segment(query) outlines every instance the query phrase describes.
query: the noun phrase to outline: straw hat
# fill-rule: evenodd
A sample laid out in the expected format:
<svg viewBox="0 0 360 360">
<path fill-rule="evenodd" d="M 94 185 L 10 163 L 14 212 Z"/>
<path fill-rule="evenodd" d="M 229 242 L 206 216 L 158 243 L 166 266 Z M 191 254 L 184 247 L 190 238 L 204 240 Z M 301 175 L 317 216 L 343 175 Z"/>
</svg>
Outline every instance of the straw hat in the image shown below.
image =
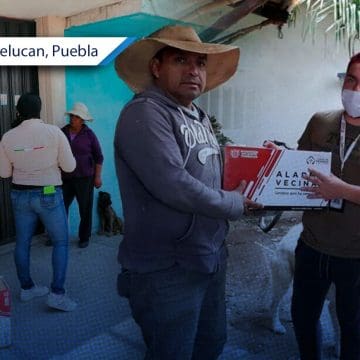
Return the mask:
<svg viewBox="0 0 360 360">
<path fill-rule="evenodd" d="M 167 26 L 152 34 L 148 37 L 134 43 L 117 56 L 115 63 L 115 68 L 118 74 L 135 93 L 141 92 L 154 82 L 149 66 L 149 62 L 159 50 L 167 46 L 196 53 L 207 54 L 207 77 L 206 86 L 204 92 L 208 91 L 218 86 L 228 80 L 236 71 L 239 59 L 240 52 L 239 48 L 233 46 L 208 43 L 203 43 L 196 33 L 191 27 L 179 26 Z"/>
<path fill-rule="evenodd" d="M 67 115 L 75 115 L 79 117 L 84 120 L 88 121 L 92 121 L 93 119 L 91 115 L 88 110 L 87 106 L 84 104 L 80 102 L 76 102 L 73 106 L 73 108 L 65 113 Z"/>
</svg>

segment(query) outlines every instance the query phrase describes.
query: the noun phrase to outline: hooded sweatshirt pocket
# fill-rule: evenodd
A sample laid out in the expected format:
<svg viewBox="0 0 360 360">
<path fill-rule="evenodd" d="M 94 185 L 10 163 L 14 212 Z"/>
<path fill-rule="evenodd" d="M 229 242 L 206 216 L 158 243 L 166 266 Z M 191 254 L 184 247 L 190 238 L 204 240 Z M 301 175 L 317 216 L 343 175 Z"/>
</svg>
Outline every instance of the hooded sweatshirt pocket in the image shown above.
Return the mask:
<svg viewBox="0 0 360 360">
<path fill-rule="evenodd" d="M 223 244 L 227 233 L 227 225 L 225 220 L 211 218 L 200 215 L 193 215 L 191 224 L 185 234 L 178 240 L 177 244 L 178 248 L 182 253 L 190 255 L 208 255 L 217 252 Z"/>
<path fill-rule="evenodd" d="M 182 236 L 177 240 L 179 243 L 183 241 L 189 237 L 190 237 L 194 230 L 195 225 L 196 221 L 196 215 L 192 215 L 191 221 L 189 226 L 185 232 L 183 236 Z"/>
</svg>

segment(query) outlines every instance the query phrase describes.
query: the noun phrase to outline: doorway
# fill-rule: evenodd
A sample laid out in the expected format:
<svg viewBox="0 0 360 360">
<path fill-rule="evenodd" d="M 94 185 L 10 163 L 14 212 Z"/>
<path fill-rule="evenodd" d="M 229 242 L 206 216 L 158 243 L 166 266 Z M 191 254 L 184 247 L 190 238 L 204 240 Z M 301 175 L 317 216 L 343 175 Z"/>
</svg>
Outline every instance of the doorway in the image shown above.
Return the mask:
<svg viewBox="0 0 360 360">
<path fill-rule="evenodd" d="M 0 66 L 0 137 L 10 129 L 15 118 L 15 106 L 20 95 L 25 92 L 32 92 L 38 94 L 39 92 L 37 67 L 22 67 Z M 13 241 L 15 233 L 10 201 L 10 179 L 0 179 L 0 245 Z M 9 19 L 0 17 L 0 36 L 36 36 L 36 25 L 34 21 L 26 21 Z"/>
</svg>

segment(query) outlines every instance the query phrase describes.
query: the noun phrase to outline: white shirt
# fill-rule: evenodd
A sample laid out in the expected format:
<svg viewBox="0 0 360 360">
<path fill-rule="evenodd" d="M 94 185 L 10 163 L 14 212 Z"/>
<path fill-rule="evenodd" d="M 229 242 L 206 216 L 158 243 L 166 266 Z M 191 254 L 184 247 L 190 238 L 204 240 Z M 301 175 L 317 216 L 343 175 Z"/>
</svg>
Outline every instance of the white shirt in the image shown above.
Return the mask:
<svg viewBox="0 0 360 360">
<path fill-rule="evenodd" d="M 61 130 L 56 126 L 44 123 L 41 119 L 32 119 L 23 121 L 20 125 L 4 134 L 0 144 L 0 177 L 6 178 L 13 176 L 12 180 L 13 184 L 46 186 L 47 185 L 60 185 L 62 184 L 60 167 L 64 172 L 72 172 L 75 168 L 76 162 L 71 150 L 68 140 Z"/>
</svg>

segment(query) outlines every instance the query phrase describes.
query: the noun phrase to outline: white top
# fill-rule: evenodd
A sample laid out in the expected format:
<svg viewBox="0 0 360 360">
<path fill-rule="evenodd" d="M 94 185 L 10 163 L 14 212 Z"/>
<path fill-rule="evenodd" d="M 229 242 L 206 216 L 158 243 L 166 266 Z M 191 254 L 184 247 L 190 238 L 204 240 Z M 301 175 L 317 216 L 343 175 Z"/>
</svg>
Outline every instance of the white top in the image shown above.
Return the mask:
<svg viewBox="0 0 360 360">
<path fill-rule="evenodd" d="M 62 184 L 60 167 L 64 172 L 72 172 L 76 166 L 76 162 L 67 139 L 63 132 L 55 125 L 46 124 L 40 119 L 30 119 L 24 121 L 17 127 L 8 131 L 4 134 L 0 143 L 0 177 L 7 178 L 12 176 L 13 184 L 47 186 L 45 185 L 60 185 Z"/>
</svg>

